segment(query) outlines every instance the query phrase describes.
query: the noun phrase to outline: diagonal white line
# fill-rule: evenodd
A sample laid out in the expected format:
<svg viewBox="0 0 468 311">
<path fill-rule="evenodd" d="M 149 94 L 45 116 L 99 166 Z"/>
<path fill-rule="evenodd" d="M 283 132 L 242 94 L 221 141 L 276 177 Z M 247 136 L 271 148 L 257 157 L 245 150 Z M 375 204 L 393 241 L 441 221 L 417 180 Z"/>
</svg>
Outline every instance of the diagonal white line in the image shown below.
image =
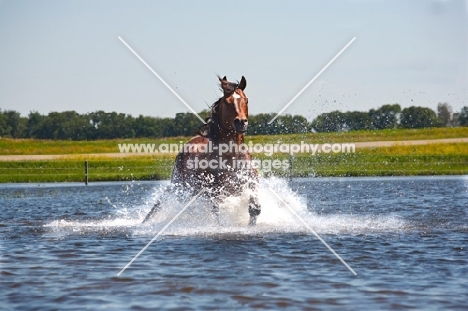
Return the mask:
<svg viewBox="0 0 468 311">
<path fill-rule="evenodd" d="M 175 215 L 171 221 L 170 221 L 153 237 L 151 241 L 147 243 L 145 247 L 136 255 L 134 257 L 116 276 L 120 276 L 137 258 L 155 241 L 172 223 L 190 206 L 205 190 L 206 189 L 202 189 L 199 193 L 192 198 L 182 210 Z"/>
<path fill-rule="evenodd" d="M 206 124 L 206 122 L 196 113 L 192 107 L 187 104 L 184 99 L 180 97 L 170 85 L 166 83 L 167 82 L 147 64 L 125 41 L 126 40 L 122 39 L 119 35 L 118 39 L 136 56 L 153 74 L 171 91 L 188 109 L 200 119 L 200 121 Z"/>
<path fill-rule="evenodd" d="M 327 63 L 325 67 L 315 76 L 313 78 L 308 84 L 301 89 L 299 93 L 295 96 L 284 106 L 282 110 L 280 110 L 275 117 L 268 122 L 268 124 L 270 124 L 290 106 L 307 88 L 325 71 L 342 53 L 353 43 L 356 38 L 355 36 L 339 53 L 335 55 L 335 56 L 331 61 Z"/>
<path fill-rule="evenodd" d="M 297 217 L 307 229 L 308 229 L 326 246 L 343 264 L 355 275 L 357 275 L 357 273 L 339 256 L 322 238 L 304 221 L 287 203 L 274 191 L 270 188 L 268 188 L 287 208 L 291 211 L 293 215 Z"/>
</svg>

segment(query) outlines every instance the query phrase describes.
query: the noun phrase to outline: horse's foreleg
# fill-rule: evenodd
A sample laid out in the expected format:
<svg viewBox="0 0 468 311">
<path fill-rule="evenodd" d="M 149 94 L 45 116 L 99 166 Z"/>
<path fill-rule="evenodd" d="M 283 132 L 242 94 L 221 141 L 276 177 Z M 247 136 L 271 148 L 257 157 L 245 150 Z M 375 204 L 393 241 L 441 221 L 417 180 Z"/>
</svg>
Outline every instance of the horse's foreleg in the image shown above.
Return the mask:
<svg viewBox="0 0 468 311">
<path fill-rule="evenodd" d="M 153 215 L 154 215 L 160 211 L 161 207 L 161 201 L 162 200 L 158 199 L 151 210 L 146 216 L 142 223 L 145 223 L 153 217 Z"/>
<path fill-rule="evenodd" d="M 220 218 L 219 220 L 220 211 L 219 207 L 220 201 L 215 197 L 214 196 L 211 200 L 213 205 L 212 210 L 212 214 L 216 221 L 217 221 L 218 225 L 220 224 Z"/>
<path fill-rule="evenodd" d="M 258 216 L 261 212 L 261 206 L 258 199 L 258 180 L 256 180 L 256 175 L 255 177 L 254 175 L 255 181 L 250 181 L 248 185 L 250 189 L 249 208 L 249 213 L 250 217 L 249 221 L 249 225 L 252 226 L 256 225 L 257 218 Z"/>
<path fill-rule="evenodd" d="M 220 224 L 220 220 L 219 216 L 220 214 L 219 210 L 219 206 L 217 205 L 213 205 L 212 214 L 216 221 L 218 225 Z"/>
<path fill-rule="evenodd" d="M 257 218 L 261 211 L 261 207 L 258 201 L 258 198 L 256 193 L 252 195 L 251 195 L 249 199 L 249 213 L 250 217 L 249 221 L 249 225 L 252 226 L 256 225 L 256 222 Z"/>
<path fill-rule="evenodd" d="M 161 210 L 161 206 L 164 199 L 171 193 L 173 188 L 169 186 L 165 189 L 164 190 L 162 195 L 158 198 L 153 207 L 150 211 L 146 216 L 142 223 L 146 223 L 148 221 L 156 214 Z"/>
</svg>

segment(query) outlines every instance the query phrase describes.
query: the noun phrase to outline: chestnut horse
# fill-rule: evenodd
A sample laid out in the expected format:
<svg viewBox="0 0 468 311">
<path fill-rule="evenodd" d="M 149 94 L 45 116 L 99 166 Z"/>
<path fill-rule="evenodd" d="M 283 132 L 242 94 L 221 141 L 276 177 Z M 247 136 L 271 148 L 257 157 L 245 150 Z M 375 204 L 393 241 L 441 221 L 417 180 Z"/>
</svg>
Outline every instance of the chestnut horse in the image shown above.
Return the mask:
<svg viewBox="0 0 468 311">
<path fill-rule="evenodd" d="M 211 106 L 211 116 L 207 118 L 207 124 L 200 127 L 199 134 L 191 139 L 177 155 L 171 178 L 171 184 L 168 189 L 156 203 L 143 222 L 148 221 L 154 214 L 160 210 L 165 195 L 176 192 L 181 189 L 196 194 L 205 188 L 213 205 L 212 213 L 218 218 L 219 212 L 219 206 L 224 196 L 237 196 L 245 190 L 249 190 L 249 202 L 248 211 L 250 216 L 249 225 L 255 225 L 257 217 L 261 210 L 257 195 L 258 180 L 257 171 L 252 164 L 252 158 L 244 146 L 244 134 L 248 127 L 248 99 L 245 94 L 246 80 L 242 75 L 241 81 L 237 83 L 230 82 L 224 77 L 219 79 L 223 93 L 222 97 Z"/>
</svg>

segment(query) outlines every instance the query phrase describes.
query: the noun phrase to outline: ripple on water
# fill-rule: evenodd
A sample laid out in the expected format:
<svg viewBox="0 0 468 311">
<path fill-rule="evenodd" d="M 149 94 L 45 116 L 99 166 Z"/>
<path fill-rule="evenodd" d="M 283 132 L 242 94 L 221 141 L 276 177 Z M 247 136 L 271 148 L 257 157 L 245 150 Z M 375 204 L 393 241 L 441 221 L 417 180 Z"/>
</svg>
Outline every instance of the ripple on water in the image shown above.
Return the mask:
<svg viewBox="0 0 468 311">
<path fill-rule="evenodd" d="M 161 191 L 154 183 L 113 184 L 82 186 L 72 185 L 56 187 L 40 196 L 31 193 L 15 197 L 7 196 L 0 228 L 0 274 L 4 288 L 2 292 L 6 309 L 29 309 L 40 306 L 46 309 L 72 309 L 78 306 L 94 309 L 232 309 L 253 308 L 276 309 L 282 307 L 296 309 L 315 308 L 319 309 L 355 307 L 360 309 L 393 308 L 464 308 L 467 288 L 464 275 L 468 275 L 467 246 L 467 205 L 468 185 L 464 178 L 423 179 L 399 178 L 296 180 L 292 187 L 279 178 L 261 180 L 260 199 L 263 209 L 256 227 L 248 228 L 247 197 L 229 198 L 221 207 L 221 225 L 216 224 L 206 201 L 200 200 L 188 209 L 118 278 L 117 273 L 146 245 L 183 206 L 174 200 L 165 202 L 165 207 L 150 224 L 139 225 Z M 354 276 L 269 192 L 268 187 L 278 193 L 297 214 L 343 257 L 358 274 Z"/>
</svg>

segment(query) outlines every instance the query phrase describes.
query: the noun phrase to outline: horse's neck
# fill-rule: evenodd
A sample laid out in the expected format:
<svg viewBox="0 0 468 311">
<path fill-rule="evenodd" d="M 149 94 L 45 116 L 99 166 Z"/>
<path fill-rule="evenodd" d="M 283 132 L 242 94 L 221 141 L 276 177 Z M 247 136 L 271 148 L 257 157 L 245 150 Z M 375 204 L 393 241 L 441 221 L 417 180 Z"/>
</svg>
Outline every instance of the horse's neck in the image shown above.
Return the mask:
<svg viewBox="0 0 468 311">
<path fill-rule="evenodd" d="M 231 143 L 235 143 L 239 145 L 244 143 L 244 134 L 242 133 L 238 133 L 234 131 L 225 129 L 219 126 L 219 123 L 217 126 L 212 129 L 217 132 L 211 134 L 211 139 L 213 143 L 213 145 L 227 144 Z"/>
<path fill-rule="evenodd" d="M 209 129 L 210 134 L 210 140 L 212 141 L 213 145 L 228 144 L 233 142 L 239 145 L 244 143 L 244 134 L 235 132 L 236 131 L 226 129 L 221 125 L 219 111 L 219 106 L 223 98 L 221 98 L 214 104 L 212 109 L 213 113 L 211 117 L 212 118 L 212 122 Z"/>
<path fill-rule="evenodd" d="M 228 144 L 231 142 L 235 143 L 238 145 L 243 144 L 244 142 L 244 134 L 242 133 L 237 133 L 233 132 L 235 133 L 226 133 L 229 135 L 219 135 L 217 141 L 213 143 L 216 144 Z"/>
</svg>

